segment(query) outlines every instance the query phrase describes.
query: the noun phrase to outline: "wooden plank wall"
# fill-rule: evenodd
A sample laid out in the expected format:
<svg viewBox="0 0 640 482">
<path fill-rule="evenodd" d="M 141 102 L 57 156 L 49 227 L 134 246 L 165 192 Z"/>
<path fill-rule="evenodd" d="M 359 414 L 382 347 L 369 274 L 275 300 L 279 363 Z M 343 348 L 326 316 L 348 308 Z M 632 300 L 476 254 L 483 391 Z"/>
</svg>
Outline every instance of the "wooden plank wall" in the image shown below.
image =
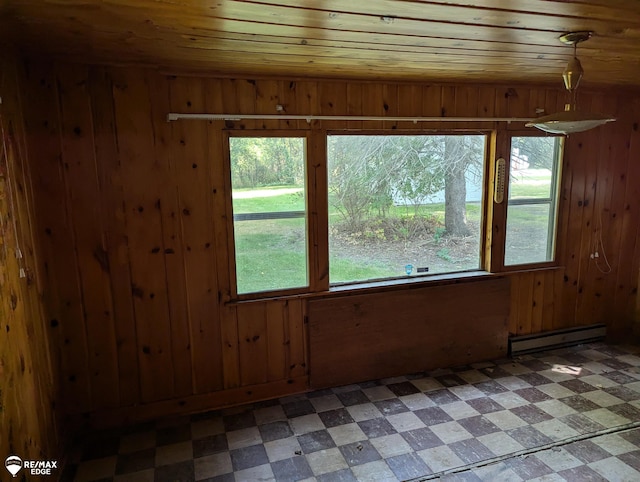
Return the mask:
<svg viewBox="0 0 640 482">
<path fill-rule="evenodd" d="M 540 106 L 551 112 L 561 108 L 565 98 L 558 88 L 473 85 L 402 84 L 303 80 L 265 80 L 168 76 L 150 70 L 33 63 L 22 71 L 30 160 L 35 192 L 36 230 L 41 239 L 47 308 L 57 321 L 55 354 L 69 410 L 73 413 L 118 411 L 125 418 L 136 404 L 139 416 L 217 406 L 305 389 L 308 372 L 307 333 L 304 322 L 305 300 L 270 300 L 238 304 L 230 303 L 232 269 L 229 253 L 229 183 L 224 164 L 224 129 L 346 129 L 345 122 L 265 121 L 222 122 L 186 121 L 166 123 L 167 111 L 276 114 L 277 103 L 289 114 L 512 116 L 532 117 Z M 632 328 L 637 295 L 640 247 L 636 241 L 640 222 L 639 93 L 595 92 L 581 96 L 587 108 L 614 113 L 621 118 L 617 123 L 568 138 L 562 184 L 557 269 L 511 274 L 510 333 L 522 334 L 605 321 L 618 334 Z M 612 270 L 603 274 L 588 256 L 600 235 Z M 365 127 L 380 129 L 418 129 L 444 127 L 400 122 L 377 122 Z M 313 165 L 321 171 L 325 161 L 318 154 Z M 139 409 L 156 402 L 156 411 Z"/>
<path fill-rule="evenodd" d="M 39 271 L 37 246 L 38 236 L 34 229 L 34 220 L 31 178 L 28 165 L 15 59 L 0 57 L 0 93 L 2 100 L 0 107 L 0 454 L 16 454 L 25 459 L 60 459 L 64 444 L 62 432 L 59 427 L 59 412 L 56 365 L 51 361 L 48 329 L 58 322 L 46 317 L 41 297 L 42 281 Z"/>
<path fill-rule="evenodd" d="M 507 328 L 510 305 L 504 301 L 509 295 L 509 281 L 502 277 L 432 287 L 413 286 L 408 289 L 388 292 L 383 295 L 378 292 L 309 301 L 310 359 L 310 383 L 313 388 L 321 388 L 457 365 L 464 365 L 504 356 L 508 345 Z M 463 305 L 456 300 L 465 299 Z"/>
</svg>

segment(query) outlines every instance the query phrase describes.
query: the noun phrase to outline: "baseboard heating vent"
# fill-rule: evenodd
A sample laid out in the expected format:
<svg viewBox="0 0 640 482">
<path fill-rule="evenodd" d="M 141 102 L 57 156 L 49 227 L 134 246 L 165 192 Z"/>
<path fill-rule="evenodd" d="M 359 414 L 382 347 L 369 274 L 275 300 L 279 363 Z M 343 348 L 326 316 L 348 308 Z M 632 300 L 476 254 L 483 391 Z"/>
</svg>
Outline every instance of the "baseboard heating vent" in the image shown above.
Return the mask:
<svg viewBox="0 0 640 482">
<path fill-rule="evenodd" d="M 606 326 L 602 323 L 588 326 L 572 328 L 531 335 L 516 336 L 509 338 L 509 354 L 512 356 L 585 343 L 603 340 L 606 334 Z"/>
</svg>

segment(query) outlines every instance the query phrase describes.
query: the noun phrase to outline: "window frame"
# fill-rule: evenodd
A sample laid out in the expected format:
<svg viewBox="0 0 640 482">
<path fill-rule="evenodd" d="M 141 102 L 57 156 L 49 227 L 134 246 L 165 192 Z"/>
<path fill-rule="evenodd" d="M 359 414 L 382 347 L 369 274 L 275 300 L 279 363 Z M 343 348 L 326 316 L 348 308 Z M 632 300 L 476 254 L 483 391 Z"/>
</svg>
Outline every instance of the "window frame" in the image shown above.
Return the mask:
<svg viewBox="0 0 640 482">
<path fill-rule="evenodd" d="M 558 224 L 561 214 L 560 189 L 565 152 L 566 136 L 559 135 L 545 134 L 529 130 L 498 130 L 496 134 L 495 151 L 491 160 L 490 173 L 490 184 L 488 192 L 491 196 L 486 208 L 492 211 L 491 222 L 487 224 L 488 234 L 485 250 L 487 255 L 486 270 L 492 273 L 525 271 L 557 267 L 559 263 L 557 258 L 558 242 Z M 552 246 L 547 248 L 551 253 L 551 260 L 545 261 L 506 265 L 505 262 L 506 246 L 507 214 L 508 206 L 534 204 L 542 205 L 546 198 L 517 201 L 513 204 L 509 199 L 509 191 L 511 175 L 511 146 L 513 137 L 554 137 L 560 140 L 557 150 L 556 167 L 552 174 L 549 206 L 554 208 L 553 214 L 550 218 L 548 228 L 552 228 Z M 496 161 L 501 158 L 505 159 L 505 183 L 504 202 L 496 203 L 493 195 L 497 176 L 496 169 Z"/>
<path fill-rule="evenodd" d="M 308 293 L 313 290 L 314 280 L 317 271 L 313 267 L 313 255 L 311 254 L 315 244 L 311 234 L 314 230 L 311 225 L 311 183 L 315 181 L 315 177 L 311 173 L 309 157 L 311 132 L 308 130 L 282 129 L 254 130 L 236 130 L 228 129 L 223 137 L 223 143 L 227 186 L 227 214 L 229 221 L 227 228 L 227 247 L 229 255 L 230 295 L 233 301 L 245 301 L 304 294 Z M 306 286 L 269 290 L 255 291 L 244 293 L 238 293 L 238 283 L 236 266 L 237 262 L 235 236 L 235 215 L 233 211 L 233 190 L 231 156 L 231 138 L 305 138 L 304 164 L 305 192 L 305 208 L 306 266 L 307 282 Z"/>
<path fill-rule="evenodd" d="M 279 298 L 321 296 L 407 287 L 448 284 L 497 274 L 558 267 L 558 225 L 562 215 L 563 205 L 560 198 L 563 166 L 566 148 L 565 136 L 552 136 L 563 138 L 558 149 L 559 154 L 553 187 L 556 197 L 553 236 L 553 261 L 504 266 L 504 261 L 508 198 L 505 192 L 505 202 L 495 203 L 494 190 L 496 178 L 496 160 L 500 158 L 510 159 L 512 137 L 542 137 L 539 133 L 519 128 L 514 129 L 501 122 L 486 127 L 476 128 L 465 126 L 411 129 L 365 128 L 326 128 L 319 123 L 309 124 L 308 128 L 249 129 L 228 127 L 222 129 L 223 167 L 225 181 L 226 231 L 230 290 L 225 302 L 230 304 Z M 330 135 L 350 135 L 482 135 L 486 137 L 482 185 L 479 266 L 476 270 L 417 275 L 406 278 L 400 277 L 342 283 L 330 285 L 329 278 L 328 172 L 327 159 L 327 142 Z M 305 165 L 307 266 L 308 284 L 304 287 L 237 294 L 236 259 L 233 212 L 230 141 L 231 137 L 302 137 L 306 139 Z M 510 162 L 506 162 L 505 177 L 510 176 Z"/>
<path fill-rule="evenodd" d="M 453 277 L 464 278 L 488 271 L 484 268 L 485 264 L 485 254 L 484 240 L 486 236 L 487 225 L 486 221 L 487 187 L 489 183 L 488 166 L 490 162 L 491 147 L 494 138 L 495 130 L 490 128 L 475 129 L 471 128 L 433 129 L 366 129 L 359 128 L 355 129 L 329 129 L 324 132 L 325 156 L 323 161 L 326 165 L 325 171 L 327 175 L 325 190 L 327 197 L 326 201 L 327 243 L 327 264 L 330 256 L 328 241 L 328 191 L 329 187 L 328 174 L 328 161 L 326 147 L 330 136 L 450 136 L 475 135 L 485 137 L 483 165 L 481 170 L 482 176 L 482 191 L 480 203 L 480 219 L 478 263 L 478 267 L 465 270 L 442 273 L 424 273 L 405 276 L 390 277 L 356 281 L 337 282 L 332 284 L 328 278 L 328 287 L 329 291 L 341 292 L 361 289 L 362 287 L 407 284 L 422 282 L 437 282 L 443 278 L 449 279 Z"/>
</svg>

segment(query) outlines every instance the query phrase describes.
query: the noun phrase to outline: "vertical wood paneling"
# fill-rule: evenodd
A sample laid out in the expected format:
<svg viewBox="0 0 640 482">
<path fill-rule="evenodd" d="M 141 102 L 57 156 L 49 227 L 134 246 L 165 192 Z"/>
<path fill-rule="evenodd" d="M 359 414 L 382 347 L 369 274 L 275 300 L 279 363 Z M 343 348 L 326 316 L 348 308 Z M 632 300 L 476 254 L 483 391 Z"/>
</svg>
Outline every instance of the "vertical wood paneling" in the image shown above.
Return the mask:
<svg viewBox="0 0 640 482">
<path fill-rule="evenodd" d="M 276 105 L 280 105 L 279 92 L 279 87 L 282 83 L 275 80 L 261 80 L 256 83 L 256 111 L 272 115 L 276 115 L 279 111 L 276 109 Z M 260 128 L 265 129 L 279 129 L 281 121 L 275 120 L 260 120 Z"/>
<path fill-rule="evenodd" d="M 232 274 L 235 270 L 235 265 L 229 262 L 225 265 L 223 261 L 232 259 L 229 232 L 232 228 L 228 222 L 232 217 L 231 201 L 228 195 L 231 190 L 230 173 L 225 164 L 225 153 L 227 144 L 224 140 L 220 127 L 221 122 L 216 123 L 210 122 L 207 126 L 207 143 L 210 147 L 209 156 L 211 183 L 210 191 L 212 196 L 211 204 L 213 209 L 212 220 L 213 224 L 217 283 L 218 287 L 217 298 L 217 309 L 220 326 L 220 358 L 223 389 L 238 387 L 240 383 L 238 327 L 235 308 L 228 307 L 224 305 L 231 297 Z M 207 78 L 204 82 L 204 100 L 207 111 L 214 112 L 223 112 L 225 99 L 224 82 Z"/>
<path fill-rule="evenodd" d="M 609 106 L 619 104 L 617 110 L 622 126 L 608 125 L 603 133 L 612 141 L 610 151 L 611 188 L 607 201 L 609 207 L 607 215 L 609 223 L 606 231 L 609 242 L 602 247 L 612 271 L 604 276 L 607 276 L 601 299 L 593 301 L 601 306 L 599 313 L 601 320 L 613 312 L 615 318 L 611 321 L 612 331 L 620 331 L 624 326 L 623 310 L 615 304 L 616 291 L 618 291 L 617 274 L 625 269 L 620 263 L 619 253 L 623 234 L 623 220 L 627 195 L 627 178 L 630 149 L 631 125 L 627 99 L 612 96 L 604 99 L 605 105 Z M 629 259 L 622 264 L 629 264 Z M 637 163 L 637 158 L 632 161 Z"/>
<path fill-rule="evenodd" d="M 531 327 L 530 329 L 531 333 L 538 333 L 542 331 L 544 300 L 544 290 L 545 272 L 540 271 L 533 273 L 532 282 L 533 286 L 531 308 Z"/>
<path fill-rule="evenodd" d="M 527 109 L 528 115 L 532 116 L 539 115 L 540 109 L 546 110 L 546 94 L 547 90 L 543 88 L 539 88 L 531 91 L 529 97 L 529 104 Z"/>
<path fill-rule="evenodd" d="M 510 336 L 514 336 L 518 334 L 519 326 L 520 308 L 521 308 L 519 295 L 520 291 L 521 278 L 518 274 L 510 276 L 510 306 L 508 324 L 508 331 Z"/>
<path fill-rule="evenodd" d="M 238 318 L 238 334 L 240 350 L 240 379 L 242 385 L 248 385 L 265 383 L 268 379 L 268 345 L 266 303 L 262 302 L 239 304 L 236 309 Z"/>
<path fill-rule="evenodd" d="M 613 305 L 621 319 L 634 319 L 635 313 L 635 300 L 637 293 L 639 269 L 638 242 L 638 226 L 640 226 L 640 203 L 634 201 L 640 200 L 640 161 L 640 134 L 639 130 L 640 112 L 640 102 L 636 99 L 632 104 L 630 113 L 631 121 L 631 126 L 629 146 L 629 152 L 625 174 L 626 178 L 626 196 L 623 207 L 622 224 L 620 236 L 620 245 L 618 251 L 618 272 L 616 280 L 616 290 Z M 637 253 L 631 257 L 630 253 Z M 611 254 L 616 257 L 616 252 Z"/>
<path fill-rule="evenodd" d="M 362 85 L 354 82 L 347 84 L 346 89 L 347 89 L 346 94 L 347 95 L 346 102 L 346 109 L 347 115 L 354 116 L 363 116 L 363 110 Z M 354 121 L 351 125 L 353 129 L 358 129 L 363 127 L 363 121 Z"/>
<path fill-rule="evenodd" d="M 277 82 L 278 94 L 279 103 L 283 106 L 283 112 L 287 114 L 294 115 L 298 114 L 296 102 L 297 94 L 296 89 L 297 83 L 294 81 L 286 82 Z M 304 128 L 305 121 L 287 120 L 283 120 L 279 122 L 279 129 Z"/>
<path fill-rule="evenodd" d="M 557 296 L 557 300 L 554 304 L 554 320 L 552 329 L 560 329 L 566 326 L 566 323 L 562 317 L 565 315 L 564 296 L 555 295 Z M 554 293 L 562 293 L 566 286 L 565 278 L 566 279 L 565 269 L 562 269 L 554 278 L 553 285 Z"/>
<path fill-rule="evenodd" d="M 535 90 L 523 88 L 510 89 L 507 99 L 508 106 L 507 107 L 509 117 L 531 117 L 535 112 L 530 112 L 530 96 L 533 92 L 535 96 Z"/>
<path fill-rule="evenodd" d="M 511 115 L 509 111 L 509 100 L 511 96 L 518 95 L 514 88 L 501 87 L 496 89 L 495 106 L 495 117 L 508 117 Z"/>
<path fill-rule="evenodd" d="M 237 108 L 235 112 L 250 114 L 256 112 L 256 104 L 257 96 L 256 81 L 249 79 L 238 79 L 233 81 L 235 84 L 236 100 Z M 248 129 L 259 129 L 262 121 L 256 120 L 242 120 L 241 125 Z"/>
<path fill-rule="evenodd" d="M 580 242 L 582 231 L 582 220 L 586 180 L 586 176 L 583 166 L 589 151 L 589 147 L 577 139 L 578 135 L 573 138 L 579 142 L 566 141 L 565 152 L 564 173 L 571 172 L 570 185 L 564 207 L 566 227 L 564 246 L 564 252 L 560 257 L 560 261 L 566 265 L 564 280 L 562 312 L 557 328 L 564 328 L 575 324 L 575 315 L 578 284 L 580 277 Z"/>
<path fill-rule="evenodd" d="M 343 82 L 321 82 L 317 90 L 318 104 L 321 115 L 341 115 L 345 113 L 347 104 L 347 85 Z M 321 125 L 323 129 L 341 129 L 345 127 L 345 123 L 341 121 L 322 121 Z M 363 96 L 363 105 L 366 101 Z"/>
<path fill-rule="evenodd" d="M 421 105 L 422 109 L 422 116 L 429 117 L 435 117 L 444 115 L 441 108 L 441 86 L 436 84 L 427 84 L 422 87 L 421 97 L 422 101 Z"/>
<path fill-rule="evenodd" d="M 556 269 L 549 269 L 525 273 L 515 273 L 509 276 L 511 283 L 511 305 L 509 329 L 509 333 L 522 335 L 547 331 L 557 329 L 556 320 L 557 316 L 556 309 L 557 296 L 554 288 L 556 284 L 562 285 L 562 270 Z"/>
<path fill-rule="evenodd" d="M 174 163 L 172 148 L 176 145 L 172 141 L 171 125 L 166 122 L 165 115 L 170 110 L 169 85 L 166 78 L 149 77 L 149 86 L 151 102 L 151 117 L 155 142 L 154 151 L 162 185 L 158 192 L 160 207 L 162 238 L 153 250 L 160 250 L 156 253 L 164 262 L 168 301 L 168 313 L 170 322 L 171 354 L 173 369 L 174 396 L 182 396 L 192 393 L 194 388 L 194 372 L 192 366 L 192 353 L 191 326 L 189 317 L 187 287 L 185 268 L 185 246 L 183 238 L 178 189 L 176 180 L 180 177 L 182 159 L 179 155 Z"/>
<path fill-rule="evenodd" d="M 223 381 L 223 388 L 228 389 L 237 387 L 241 385 L 240 364 L 240 347 L 237 312 L 235 307 L 223 306 L 220 311 L 221 315 L 221 336 L 222 350 L 223 372 L 224 376 Z"/>
<path fill-rule="evenodd" d="M 296 81 L 296 107 L 298 115 L 313 114 L 318 114 L 321 112 L 320 103 L 320 96 L 318 92 L 318 83 L 311 81 Z M 298 121 L 298 128 L 306 128 L 312 125 L 312 126 L 316 127 L 321 123 L 318 121 L 314 121 L 309 124 L 305 121 Z"/>
<path fill-rule="evenodd" d="M 129 405 L 140 401 L 139 375 L 136 342 L 135 323 L 131 293 L 130 263 L 122 191 L 122 171 L 119 162 L 115 140 L 115 123 L 113 106 L 112 85 L 108 72 L 103 68 L 91 68 L 89 74 L 88 88 L 90 92 L 96 167 L 99 188 L 101 193 L 101 209 L 104 222 L 104 235 L 106 239 L 109 274 L 113 305 L 113 319 L 116 338 L 116 347 L 118 371 L 119 401 L 120 405 Z"/>
<path fill-rule="evenodd" d="M 362 86 L 363 114 L 367 116 L 382 117 L 386 115 L 384 96 L 384 85 L 379 83 L 363 83 Z M 368 129 L 384 129 L 384 121 L 367 121 L 365 127 Z"/>
<path fill-rule="evenodd" d="M 591 301 L 596 295 L 596 288 L 595 283 L 591 281 L 595 276 L 595 261 L 590 257 L 594 250 L 594 242 L 598 227 L 598 214 L 596 210 L 597 174 L 597 164 L 595 156 L 586 156 L 577 160 L 579 164 L 578 168 L 582 169 L 585 173 L 584 195 L 580 206 L 582 211 L 582 224 L 580 234 L 580 244 L 575 261 L 578 267 L 579 279 L 576 296 L 576 313 L 573 324 L 579 324 L 578 320 L 585 319 L 591 319 L 594 315 L 594 307 Z M 580 136 L 578 141 L 582 147 L 583 152 L 587 153 L 599 147 L 598 139 L 594 136 Z M 589 105 L 592 99 L 588 97 L 580 99 Z M 600 109 L 599 103 L 594 103 L 591 109 Z"/>
<path fill-rule="evenodd" d="M 118 153 L 123 170 L 123 178 L 129 248 L 131 253 L 130 264 L 132 283 L 131 290 L 134 301 L 140 373 L 141 397 L 144 402 L 171 397 L 174 393 L 172 351 L 170 336 L 171 329 L 164 257 L 160 249 L 162 238 L 162 206 L 157 187 L 163 185 L 161 173 L 163 168 L 154 155 L 155 143 L 152 124 L 149 85 L 144 71 L 115 73 L 113 90 L 116 116 Z"/>
<path fill-rule="evenodd" d="M 495 115 L 496 101 L 496 89 L 492 87 L 487 86 L 483 86 L 479 88 L 478 105 L 478 115 L 484 117 L 492 117 Z"/>
<path fill-rule="evenodd" d="M 232 256 L 230 182 L 226 156 L 228 130 L 294 128 L 309 130 L 309 210 L 318 231 L 310 233 L 310 248 L 317 263 L 310 269 L 313 290 L 328 289 L 327 239 L 322 217 L 326 204 L 325 129 L 402 129 L 475 127 L 479 125 L 397 122 L 215 121 L 165 122 L 166 111 L 275 114 L 276 103 L 292 114 L 403 116 L 531 116 L 538 106 L 554 112 L 563 97 L 554 89 L 495 86 L 410 84 L 168 77 L 144 70 L 57 66 L 59 83 L 44 64 L 28 71 L 25 87 L 29 147 L 35 187 L 36 229 L 42 236 L 42 286 L 57 343 L 53 351 L 59 362 L 65 391 L 70 395 L 69 411 L 76 413 L 116 404 L 122 406 L 173 399 L 267 383 L 281 387 L 308 374 L 307 302 L 296 298 L 233 303 L 234 266 Z M 637 234 L 639 195 L 637 187 L 638 169 L 638 102 L 616 125 L 567 138 L 557 247 L 560 268 L 511 274 L 509 332 L 526 334 L 605 320 L 614 329 L 629 329 L 636 305 L 640 251 Z M 612 276 L 601 276 L 590 260 L 596 214 L 603 211 L 603 241 L 615 259 Z M 597 106 L 598 95 L 581 97 L 596 111 L 625 101 L 615 95 Z M 503 135 L 510 127 L 505 124 L 497 126 Z M 507 153 L 504 141 L 496 155 Z"/>
<path fill-rule="evenodd" d="M 222 103 L 220 113 L 234 112 L 240 112 L 239 105 L 239 101 L 237 89 L 237 80 L 225 78 L 214 83 L 213 87 L 219 87 Z"/>
<path fill-rule="evenodd" d="M 91 105 L 88 90 L 88 70 L 83 67 L 73 67 L 60 70 L 57 74 L 60 103 L 62 158 L 67 180 L 67 195 L 76 257 L 78 262 L 84 320 L 87 340 L 92 406 L 99 408 L 119 405 L 118 369 L 108 257 L 102 215 L 101 192 L 98 180 L 94 146 Z"/>
<path fill-rule="evenodd" d="M 422 116 L 422 88 L 417 85 L 398 85 L 398 112 L 405 116 Z"/>
<path fill-rule="evenodd" d="M 534 273 L 524 273 L 520 275 L 520 282 L 518 294 L 519 315 L 518 320 L 518 334 L 528 334 L 533 332 L 532 327 L 533 309 L 533 297 Z"/>
<path fill-rule="evenodd" d="M 60 129 L 57 102 L 58 92 L 52 64 L 27 65 L 23 80 L 25 92 L 23 104 L 29 149 L 36 215 L 36 224 L 40 239 L 45 287 L 44 295 L 53 335 L 58 342 L 55 350 L 60 368 L 61 390 L 68 409 L 74 411 L 85 411 L 91 408 L 87 347 L 78 273 L 78 265 L 71 234 L 73 230 L 67 206 L 65 171 L 61 159 Z"/>
<path fill-rule="evenodd" d="M 284 323 L 285 316 L 284 314 L 285 302 L 273 302 L 266 304 L 265 308 L 266 312 L 267 338 L 267 377 L 268 381 L 280 380 L 286 377 L 288 371 L 286 365 L 286 359 L 285 355 L 286 351 Z"/>
<path fill-rule="evenodd" d="M 210 148 L 208 160 L 210 164 L 211 188 L 213 216 L 213 220 L 216 259 L 219 265 L 216 271 L 218 290 L 218 302 L 225 302 L 229 300 L 231 295 L 231 272 L 229 266 L 225 267 L 224 263 L 219 263 L 220 260 L 230 259 L 229 232 L 231 228 L 228 222 L 232 215 L 231 197 L 226 195 L 231 191 L 230 173 L 225 164 L 227 144 L 223 142 L 222 121 L 212 122 L 207 123 L 206 141 Z M 214 79 L 206 79 L 203 84 L 205 108 L 211 112 L 223 112 L 223 95 L 222 82 Z"/>
<path fill-rule="evenodd" d="M 455 110 L 456 106 L 456 91 L 457 89 L 453 86 L 443 86 L 441 89 L 440 109 L 442 114 L 445 116 L 456 116 Z M 443 122 L 442 128 L 447 129 L 453 128 L 457 128 L 460 126 L 459 123 L 449 123 L 448 121 L 445 125 Z"/>
<path fill-rule="evenodd" d="M 384 116 L 395 117 L 399 116 L 398 99 L 398 86 L 393 84 L 384 84 L 382 91 L 382 102 Z M 383 129 L 395 129 L 399 126 L 397 121 L 383 122 Z"/>
<path fill-rule="evenodd" d="M 285 302 L 286 310 L 285 324 L 287 323 L 286 339 L 289 349 L 289 360 L 288 358 L 289 367 L 288 374 L 291 378 L 304 375 L 306 371 L 306 338 L 304 326 L 305 319 L 304 302 L 300 299 L 293 299 Z"/>
<path fill-rule="evenodd" d="M 454 115 L 458 117 L 477 117 L 481 106 L 479 102 L 479 88 L 474 86 L 463 86 L 455 89 L 455 100 Z"/>
<path fill-rule="evenodd" d="M 213 197 L 211 182 L 212 163 L 210 159 L 208 143 L 202 141 L 207 139 L 207 124 L 203 122 L 189 123 L 176 123 L 172 125 L 172 140 L 174 164 L 179 198 L 179 216 L 184 242 L 185 273 L 186 273 L 188 309 L 191 332 L 191 350 L 193 354 L 193 373 L 196 393 L 205 393 L 222 388 L 222 361 L 220 349 L 220 323 L 217 303 L 218 289 L 217 284 L 212 205 Z M 170 88 L 172 111 L 200 112 L 206 109 L 202 79 L 192 79 L 187 82 L 172 82 Z"/>
<path fill-rule="evenodd" d="M 546 272 L 543 281 L 543 291 L 542 295 L 543 299 L 542 304 L 542 321 L 540 331 L 542 332 L 554 330 L 555 318 L 555 295 L 554 291 L 555 281 L 561 274 L 561 270 L 551 270 L 553 271 Z"/>
<path fill-rule="evenodd" d="M 19 453 L 22 458 L 35 459 L 44 457 L 58 459 L 62 456 L 67 440 L 59 426 L 60 414 L 58 363 L 52 359 L 52 327 L 43 298 L 44 274 L 38 266 L 41 255 L 40 244 L 41 233 L 35 218 L 31 170 L 28 159 L 33 153 L 31 143 L 26 137 L 23 109 L 25 86 L 16 60 L 12 57 L 4 58 L 4 52 L 0 56 L 0 91 L 3 97 L 0 107 L 0 336 L 0 428 L 0 447 L 4 453 Z"/>
</svg>

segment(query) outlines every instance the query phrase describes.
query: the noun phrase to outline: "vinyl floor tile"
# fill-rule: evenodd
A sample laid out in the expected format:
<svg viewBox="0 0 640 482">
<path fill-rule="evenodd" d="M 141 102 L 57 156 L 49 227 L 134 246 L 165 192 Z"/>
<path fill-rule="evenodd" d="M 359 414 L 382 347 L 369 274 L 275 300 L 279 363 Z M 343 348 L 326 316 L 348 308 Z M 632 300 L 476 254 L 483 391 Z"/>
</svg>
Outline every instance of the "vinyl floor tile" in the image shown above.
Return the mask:
<svg viewBox="0 0 640 482">
<path fill-rule="evenodd" d="M 396 481 L 417 480 L 513 482 L 612 481 L 640 481 L 640 347 L 592 344 L 467 365 L 325 389 L 222 410 L 148 422 L 116 431 L 92 433 L 72 451 L 73 456 L 62 472 L 61 482 L 215 482 L 267 480 L 282 481 Z"/>
</svg>

